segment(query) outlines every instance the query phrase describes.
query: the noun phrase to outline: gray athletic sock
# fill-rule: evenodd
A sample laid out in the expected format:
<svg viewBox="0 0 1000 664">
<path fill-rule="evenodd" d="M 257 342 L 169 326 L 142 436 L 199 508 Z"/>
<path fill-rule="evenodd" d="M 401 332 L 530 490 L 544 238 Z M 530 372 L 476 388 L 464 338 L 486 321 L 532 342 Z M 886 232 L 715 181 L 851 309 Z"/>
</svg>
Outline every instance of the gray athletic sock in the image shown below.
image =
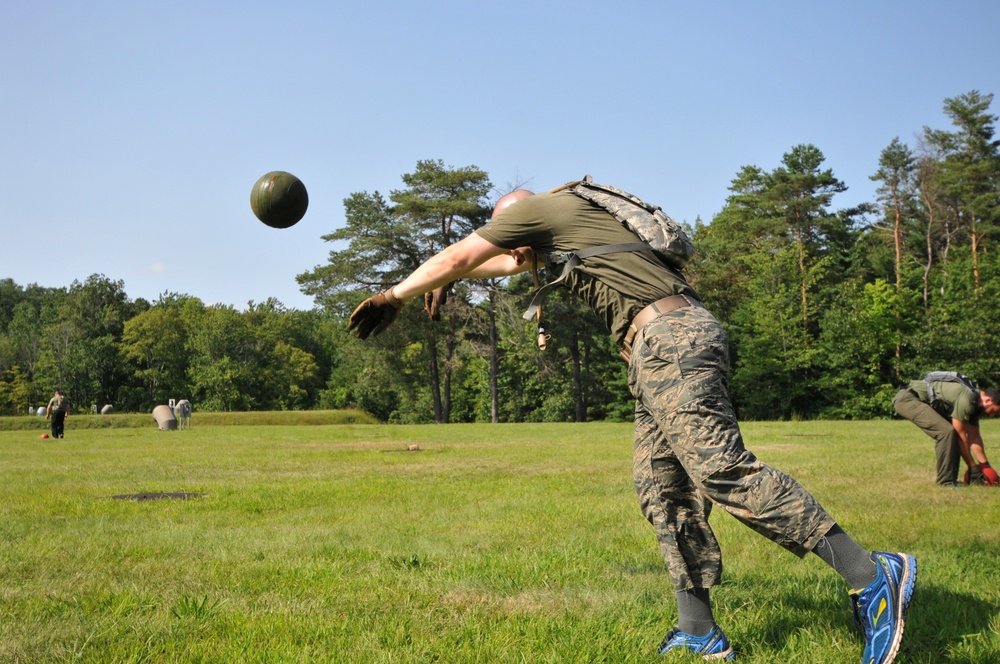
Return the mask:
<svg viewBox="0 0 1000 664">
<path fill-rule="evenodd" d="M 844 578 L 853 590 L 861 590 L 876 579 L 876 567 L 870 556 L 871 552 L 867 551 L 859 546 L 848 534 L 835 524 L 819 541 L 812 551 L 828 564 Z"/>
<path fill-rule="evenodd" d="M 709 589 L 692 589 L 692 590 L 676 592 L 678 607 L 678 622 L 677 627 L 680 631 L 697 636 L 703 636 L 708 634 L 716 624 L 712 613 Z"/>
</svg>

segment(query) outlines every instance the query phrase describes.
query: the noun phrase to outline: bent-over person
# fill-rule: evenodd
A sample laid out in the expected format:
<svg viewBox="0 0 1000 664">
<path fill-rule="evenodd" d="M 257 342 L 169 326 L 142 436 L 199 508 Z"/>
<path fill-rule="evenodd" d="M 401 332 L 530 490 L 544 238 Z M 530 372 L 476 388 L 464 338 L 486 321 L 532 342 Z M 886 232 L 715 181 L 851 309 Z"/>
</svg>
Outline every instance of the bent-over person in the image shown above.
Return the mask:
<svg viewBox="0 0 1000 664">
<path fill-rule="evenodd" d="M 1000 477 L 989 464 L 979 426 L 981 416 L 995 416 L 1000 413 L 1000 388 L 979 390 L 970 379 L 958 373 L 941 371 L 928 373 L 921 379 L 912 381 L 897 393 L 893 400 L 894 409 L 903 418 L 909 420 L 935 441 L 936 471 L 936 483 L 957 488 L 960 462 L 964 460 L 968 468 L 963 479 L 964 484 L 984 483 L 990 485 L 1000 485 Z"/>
<path fill-rule="evenodd" d="M 845 579 L 864 631 L 864 663 L 892 663 L 897 653 L 918 569 L 911 555 L 870 551 L 859 546 L 796 480 L 757 459 L 744 445 L 728 389 L 730 366 L 728 343 L 723 329 L 682 274 L 652 251 L 631 249 L 599 254 L 589 253 L 562 283 L 588 304 L 610 329 L 628 362 L 628 382 L 635 401 L 633 476 L 641 510 L 653 528 L 673 584 L 678 605 L 678 621 L 658 646 L 659 654 L 694 653 L 708 659 L 733 659 L 734 650 L 712 613 L 709 590 L 721 581 L 722 553 L 708 520 L 713 504 L 800 558 L 813 551 Z M 406 302 L 460 279 L 503 277 L 527 271 L 535 260 L 612 245 L 632 246 L 642 240 L 605 209 L 573 192 L 571 186 L 540 195 L 520 189 L 499 199 L 489 223 L 428 259 L 404 280 L 359 304 L 348 324 L 363 339 L 387 329 Z"/>
</svg>

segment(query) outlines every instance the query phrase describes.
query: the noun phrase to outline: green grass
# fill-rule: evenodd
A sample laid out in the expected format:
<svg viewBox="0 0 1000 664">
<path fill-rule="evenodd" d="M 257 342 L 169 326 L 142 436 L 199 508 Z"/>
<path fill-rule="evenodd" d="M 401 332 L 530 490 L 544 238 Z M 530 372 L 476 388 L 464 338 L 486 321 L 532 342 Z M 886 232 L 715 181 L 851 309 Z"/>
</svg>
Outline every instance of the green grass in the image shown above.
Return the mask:
<svg viewBox="0 0 1000 664">
<path fill-rule="evenodd" d="M 376 425 L 198 425 L 188 431 L 164 432 L 146 428 L 70 429 L 63 441 L 40 441 L 36 431 L 0 431 L 0 662 L 658 662 L 654 648 L 676 617 L 671 584 L 631 488 L 631 427 L 621 424 L 392 426 Z M 920 576 L 899 662 L 1000 662 L 1000 491 L 984 488 L 945 490 L 932 485 L 933 443 L 907 422 L 749 423 L 743 427 L 749 447 L 805 484 L 857 540 L 866 547 L 913 553 L 920 561 Z M 716 614 L 745 662 L 858 662 L 861 649 L 842 581 L 814 555 L 800 561 L 718 510 L 711 517 L 724 552 L 725 580 L 713 593 Z M 187 500 L 121 501 L 109 496 L 142 492 L 191 492 L 205 495 Z M 988 445 L 995 429 L 986 423 Z"/>
</svg>

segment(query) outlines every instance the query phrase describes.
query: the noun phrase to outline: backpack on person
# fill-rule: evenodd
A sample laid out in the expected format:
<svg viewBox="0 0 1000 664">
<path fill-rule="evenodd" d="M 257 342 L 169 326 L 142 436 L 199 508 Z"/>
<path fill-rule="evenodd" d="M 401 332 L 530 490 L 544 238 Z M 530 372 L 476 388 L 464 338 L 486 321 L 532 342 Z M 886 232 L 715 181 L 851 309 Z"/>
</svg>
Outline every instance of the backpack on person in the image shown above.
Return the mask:
<svg viewBox="0 0 1000 664">
<path fill-rule="evenodd" d="M 661 208 L 647 203 L 629 193 L 609 185 L 595 184 L 589 174 L 582 179 L 554 189 L 551 193 L 567 190 L 571 193 L 602 208 L 617 219 L 626 228 L 639 236 L 640 242 L 614 244 L 591 247 L 576 251 L 551 254 L 547 264 L 564 264 L 559 278 L 537 289 L 523 317 L 529 321 L 535 316 L 544 298 L 550 289 L 565 280 L 584 258 L 599 255 L 627 251 L 651 251 L 664 263 L 676 270 L 683 269 L 695 252 L 695 247 L 683 227 L 663 212 Z"/>
<path fill-rule="evenodd" d="M 949 382 L 961 384 L 968 388 L 972 392 L 974 396 L 978 393 L 978 389 L 974 382 L 969 378 L 961 373 L 949 371 L 933 371 L 924 375 L 921 380 L 926 383 L 929 402 L 934 402 L 940 400 L 932 385 L 933 382 Z"/>
<path fill-rule="evenodd" d="M 695 248 L 683 227 L 663 212 L 661 208 L 650 204 L 629 193 L 612 186 L 594 183 L 590 175 L 586 175 L 582 180 L 564 185 L 570 192 L 603 208 L 627 228 L 640 237 L 659 258 L 675 269 L 683 269 L 695 252 Z M 611 248 L 619 245 L 606 245 L 602 248 L 611 254 Z"/>
</svg>

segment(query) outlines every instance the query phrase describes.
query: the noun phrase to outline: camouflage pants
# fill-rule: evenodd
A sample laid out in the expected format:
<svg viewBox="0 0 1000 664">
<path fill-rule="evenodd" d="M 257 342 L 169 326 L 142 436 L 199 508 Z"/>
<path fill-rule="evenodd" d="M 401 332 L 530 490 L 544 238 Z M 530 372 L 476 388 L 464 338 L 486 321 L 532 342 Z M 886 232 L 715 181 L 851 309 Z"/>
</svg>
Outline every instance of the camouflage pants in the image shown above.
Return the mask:
<svg viewBox="0 0 1000 664">
<path fill-rule="evenodd" d="M 633 476 L 642 512 L 651 523 L 676 590 L 711 587 L 720 581 L 722 567 L 721 552 L 707 518 L 714 503 L 754 530 L 801 557 L 805 555 L 836 522 L 796 480 L 757 459 L 744 445 L 728 392 L 729 357 L 726 335 L 714 317 L 702 307 L 687 307 L 664 314 L 648 324 L 634 342 L 629 369 L 629 383 L 636 402 Z"/>
</svg>

